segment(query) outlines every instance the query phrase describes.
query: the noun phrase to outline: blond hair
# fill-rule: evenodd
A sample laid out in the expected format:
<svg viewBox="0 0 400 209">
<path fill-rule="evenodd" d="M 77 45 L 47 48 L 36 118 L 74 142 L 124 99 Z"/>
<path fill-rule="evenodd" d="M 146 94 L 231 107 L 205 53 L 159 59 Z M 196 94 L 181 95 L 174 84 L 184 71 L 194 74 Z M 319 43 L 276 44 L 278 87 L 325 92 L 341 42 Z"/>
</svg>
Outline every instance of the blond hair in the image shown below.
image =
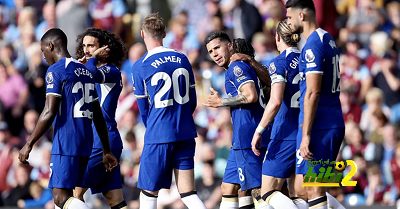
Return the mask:
<svg viewBox="0 0 400 209">
<path fill-rule="evenodd" d="M 162 18 L 157 14 L 159 13 L 152 13 L 145 18 L 142 23 L 142 30 L 147 34 L 154 38 L 162 38 L 163 35 L 165 31 L 165 26 L 163 18 Z"/>
<path fill-rule="evenodd" d="M 277 32 L 278 34 L 288 46 L 295 47 L 296 47 L 298 43 L 300 40 L 300 34 L 298 33 L 293 33 L 290 27 L 287 23 L 287 20 L 285 19 L 280 22 L 277 27 Z"/>
<path fill-rule="evenodd" d="M 374 99 L 378 99 L 379 101 L 383 103 L 384 101 L 384 95 L 382 90 L 378 88 L 374 87 L 368 90 L 365 98 L 366 102 L 367 103 L 368 103 L 374 100 Z"/>
</svg>

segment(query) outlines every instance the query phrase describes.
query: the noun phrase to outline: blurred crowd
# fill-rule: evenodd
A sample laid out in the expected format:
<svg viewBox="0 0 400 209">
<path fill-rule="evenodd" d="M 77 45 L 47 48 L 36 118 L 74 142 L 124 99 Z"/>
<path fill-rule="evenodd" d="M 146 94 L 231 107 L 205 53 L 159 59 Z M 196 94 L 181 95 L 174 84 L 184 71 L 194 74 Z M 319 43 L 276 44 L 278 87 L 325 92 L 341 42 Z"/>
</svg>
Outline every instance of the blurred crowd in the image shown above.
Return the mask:
<svg viewBox="0 0 400 209">
<path fill-rule="evenodd" d="M 138 208 L 139 190 L 136 185 L 145 129 L 141 121 L 131 83 L 131 65 L 145 53 L 146 49 L 140 37 L 140 23 L 146 14 L 157 9 L 167 22 L 168 29 L 164 45 L 185 53 L 192 64 L 196 79 L 198 106 L 194 116 L 198 131 L 195 165 L 196 189 L 208 208 L 218 208 L 221 196 L 220 185 L 231 145 L 232 129 L 229 108 L 210 109 L 203 106 L 211 86 L 224 96 L 224 70 L 212 62 L 203 44 L 204 37 L 211 31 L 224 30 L 233 38 L 244 38 L 251 42 L 256 52 L 256 60 L 265 65 L 278 54 L 275 44 L 275 27 L 285 16 L 285 0 L 172 0 L 166 1 L 140 0 L 0 0 L 0 195 L 0 206 L 35 207 L 54 208 L 51 191 L 47 186 L 51 172 L 49 168 L 52 130 L 48 131 L 35 146 L 30 155 L 29 166 L 21 165 L 18 160 L 18 152 L 32 132 L 44 106 L 45 98 L 45 76 L 48 66 L 43 58 L 40 47 L 40 38 L 49 28 L 58 27 L 65 31 L 69 39 L 68 48 L 72 56 L 75 56 L 77 35 L 89 27 L 96 27 L 111 31 L 122 37 L 129 49 L 126 60 L 120 68 L 123 76 L 123 89 L 120 97 L 116 115 L 119 130 L 123 140 L 124 148 L 121 158 L 121 166 L 124 196 L 130 208 Z M 354 160 L 359 168 L 353 179 L 359 182 L 356 187 L 342 187 L 330 189 L 330 193 L 346 205 L 394 205 L 400 196 L 400 144 L 399 140 L 400 106 L 400 2 L 387 0 L 314 0 L 319 26 L 334 36 L 341 51 L 341 99 L 343 114 L 346 124 L 346 135 L 338 160 Z M 160 208 L 185 208 L 173 183 L 170 190 L 161 190 L 158 202 Z M 92 208 L 107 205 L 100 195 L 92 196 L 89 191 L 85 198 Z"/>
</svg>

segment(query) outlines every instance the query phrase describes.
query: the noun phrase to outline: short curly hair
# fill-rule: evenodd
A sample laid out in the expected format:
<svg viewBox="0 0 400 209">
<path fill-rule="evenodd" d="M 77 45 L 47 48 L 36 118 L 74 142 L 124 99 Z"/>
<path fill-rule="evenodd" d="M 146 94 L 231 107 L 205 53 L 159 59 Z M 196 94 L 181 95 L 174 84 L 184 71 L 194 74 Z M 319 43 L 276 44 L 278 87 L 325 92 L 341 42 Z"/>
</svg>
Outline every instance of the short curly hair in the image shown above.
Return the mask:
<svg viewBox="0 0 400 209">
<path fill-rule="evenodd" d="M 86 54 L 83 50 L 83 40 L 85 36 L 91 36 L 98 39 L 99 44 L 99 48 L 105 45 L 107 45 L 110 50 L 109 56 L 108 57 L 105 61 L 118 67 L 120 67 L 125 57 L 126 53 L 126 49 L 124 43 L 120 37 L 108 31 L 96 28 L 88 28 L 86 31 L 79 35 L 76 41 L 78 45 L 76 49 L 76 55 L 77 59 L 83 58 L 82 57 Z"/>
</svg>

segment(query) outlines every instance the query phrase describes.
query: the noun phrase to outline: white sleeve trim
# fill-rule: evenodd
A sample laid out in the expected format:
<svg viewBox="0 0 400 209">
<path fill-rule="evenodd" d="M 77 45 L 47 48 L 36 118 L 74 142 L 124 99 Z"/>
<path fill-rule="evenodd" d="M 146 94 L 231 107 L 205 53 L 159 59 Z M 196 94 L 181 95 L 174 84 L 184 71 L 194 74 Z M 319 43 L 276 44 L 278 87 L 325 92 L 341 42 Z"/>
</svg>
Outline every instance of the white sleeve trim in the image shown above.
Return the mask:
<svg viewBox="0 0 400 209">
<path fill-rule="evenodd" d="M 143 98 L 147 98 L 149 96 L 147 95 L 136 95 L 135 94 L 136 98 L 142 99 Z"/>
<path fill-rule="evenodd" d="M 310 74 L 321 74 L 322 76 L 323 72 L 324 71 L 310 71 L 305 73 L 307 74 L 305 75 Z"/>
<path fill-rule="evenodd" d="M 272 85 L 276 83 L 280 83 L 282 82 L 286 83 L 287 81 L 283 76 L 278 74 L 275 74 L 271 76 L 271 86 Z M 276 79 L 272 79 L 273 77 Z"/>
<path fill-rule="evenodd" d="M 253 80 L 248 80 L 240 84 L 238 88 L 236 89 L 239 91 L 241 87 L 245 84 L 250 82 L 255 83 Z"/>
<path fill-rule="evenodd" d="M 57 93 L 46 93 L 46 97 L 50 95 L 60 97 L 62 97 L 62 95 Z"/>
<path fill-rule="evenodd" d="M 100 71 L 103 77 L 103 79 L 101 83 L 104 83 L 105 81 L 105 76 L 104 72 L 100 69 L 98 69 L 96 70 Z"/>
</svg>

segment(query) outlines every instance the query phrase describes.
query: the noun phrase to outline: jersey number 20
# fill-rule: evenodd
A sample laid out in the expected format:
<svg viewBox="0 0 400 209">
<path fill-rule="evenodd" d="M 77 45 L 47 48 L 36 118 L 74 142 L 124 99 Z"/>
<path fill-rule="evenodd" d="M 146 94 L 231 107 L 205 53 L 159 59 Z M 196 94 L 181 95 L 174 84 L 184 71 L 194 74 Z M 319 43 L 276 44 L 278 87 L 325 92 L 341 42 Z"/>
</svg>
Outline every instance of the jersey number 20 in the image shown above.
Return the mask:
<svg viewBox="0 0 400 209">
<path fill-rule="evenodd" d="M 162 97 L 171 89 L 171 85 L 172 85 L 173 95 L 174 95 L 174 99 L 177 103 L 182 105 L 188 102 L 190 98 L 189 97 L 189 72 L 184 68 L 178 68 L 173 72 L 172 77 L 172 81 L 171 83 L 171 78 L 167 73 L 163 72 L 159 72 L 153 75 L 152 79 L 151 80 L 151 85 L 155 87 L 160 79 L 164 80 L 164 84 L 159 91 L 155 94 L 154 98 L 154 102 L 155 108 L 162 108 L 173 105 L 173 99 L 161 100 Z M 179 79 L 178 81 L 180 75 L 184 76 L 185 80 L 185 95 L 182 97 L 180 94 L 180 89 L 179 91 L 180 86 Z"/>
</svg>

